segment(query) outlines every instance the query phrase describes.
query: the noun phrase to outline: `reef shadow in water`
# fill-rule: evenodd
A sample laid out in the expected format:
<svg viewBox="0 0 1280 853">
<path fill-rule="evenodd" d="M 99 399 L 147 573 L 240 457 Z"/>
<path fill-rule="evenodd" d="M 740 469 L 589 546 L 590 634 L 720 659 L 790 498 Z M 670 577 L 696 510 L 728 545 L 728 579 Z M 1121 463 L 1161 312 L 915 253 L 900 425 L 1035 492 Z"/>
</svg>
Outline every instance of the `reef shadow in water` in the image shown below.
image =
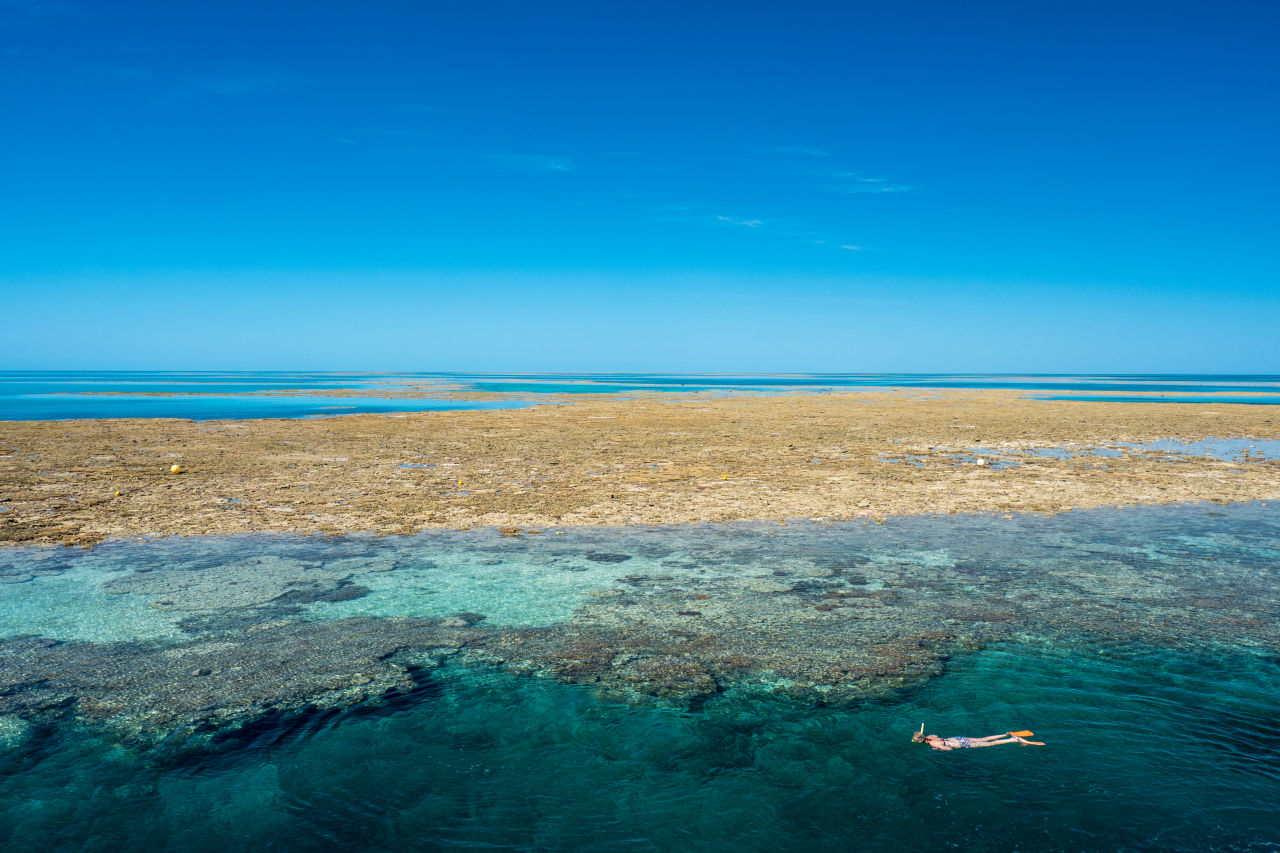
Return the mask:
<svg viewBox="0 0 1280 853">
<path fill-rule="evenodd" d="M 0 712 L 40 723 L 56 723 L 70 714 L 82 722 L 106 727 L 124 742 L 160 755 L 280 737 L 330 709 L 393 708 L 429 695 L 435 690 L 424 671 L 467 644 L 483 638 L 463 619 L 438 620 L 345 619 L 326 622 L 287 622 L 261 625 L 243 634 L 215 635 L 179 645 L 131 643 L 96 644 L 19 637 L 0 644 Z"/>
<path fill-rule="evenodd" d="M 444 694 L 444 688 L 424 666 L 406 666 L 405 672 L 415 685 L 409 689 L 390 688 L 379 697 L 343 707 L 324 707 L 309 703 L 297 709 L 274 709 L 235 727 L 223 728 L 208 721 L 193 733 L 204 737 L 194 737 L 174 750 L 155 749 L 152 754 L 163 756 L 166 768 L 187 775 L 197 775 L 237 767 L 243 752 L 265 752 L 310 739 L 350 721 L 405 712 L 420 702 L 433 700 Z"/>
</svg>

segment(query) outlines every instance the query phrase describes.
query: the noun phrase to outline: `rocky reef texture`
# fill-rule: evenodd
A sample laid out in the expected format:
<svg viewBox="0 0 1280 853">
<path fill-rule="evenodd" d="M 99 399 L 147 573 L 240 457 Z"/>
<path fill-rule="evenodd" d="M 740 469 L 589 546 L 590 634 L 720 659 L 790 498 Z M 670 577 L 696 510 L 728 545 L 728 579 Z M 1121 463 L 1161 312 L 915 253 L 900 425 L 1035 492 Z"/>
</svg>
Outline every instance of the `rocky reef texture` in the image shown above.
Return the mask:
<svg viewBox="0 0 1280 853">
<path fill-rule="evenodd" d="M 1003 641 L 1094 646 L 1133 643 L 1166 647 L 1250 646 L 1270 654 L 1280 653 L 1280 598 L 1270 584 L 1267 563 L 1206 565 L 1195 573 L 1158 555 L 1142 557 L 1124 549 L 1086 548 L 1074 564 L 1048 559 L 1044 549 L 1029 547 L 1023 560 L 958 559 L 934 564 L 908 552 L 897 559 L 880 555 L 751 574 L 625 576 L 614 589 L 596 590 L 567 627 L 550 630 L 499 633 L 488 639 L 488 649 L 516 660 L 515 670 L 530 666 L 571 681 L 598 684 L 615 695 L 633 692 L 693 703 L 730 685 L 826 702 L 848 702 L 872 697 L 940 672 L 946 658 L 958 650 Z M 1202 545 L 1179 543 L 1165 549 L 1186 556 Z"/>
<path fill-rule="evenodd" d="M 340 562 L 334 566 L 299 565 L 298 561 L 265 554 L 202 571 L 136 572 L 113 579 L 103 585 L 104 591 L 114 594 L 138 594 L 155 596 L 151 603 L 155 608 L 197 611 L 264 605 L 272 602 L 305 603 L 316 601 L 337 601 L 365 594 L 368 590 L 350 583 Z"/>
<path fill-rule="evenodd" d="M 1071 508 L 1190 501 L 1228 502 L 1280 498 L 1280 460 L 1224 460 L 1118 446 L 1166 438 L 1238 437 L 1280 438 L 1280 413 L 1275 406 L 1033 401 L 1009 391 L 918 391 L 763 397 L 681 398 L 646 393 L 631 399 L 582 397 L 571 404 L 512 410 L 350 416 L 324 419 L 208 422 L 127 420 L 2 423 L 0 434 L 0 542 L 89 544 L 113 536 L 263 531 L 403 533 L 436 528 L 695 523 L 707 521 L 880 518 L 902 514 L 976 512 L 1060 512 Z M 1115 456 L 1069 455 L 1090 446 L 1117 446 Z M 1065 451 L 1063 459 L 1043 455 L 1044 450 Z"/>
<path fill-rule="evenodd" d="M 232 737 L 246 726 L 268 718 L 381 702 L 411 694 L 425 683 L 423 672 L 435 663 L 432 655 L 454 654 L 467 633 L 447 620 L 348 620 L 324 622 L 269 622 L 191 642 L 174 645 L 119 643 L 65 643 L 27 636 L 0 643 L 0 713 L 41 722 L 53 722 L 70 713 L 79 722 L 108 726 L 126 741 L 153 747 L 164 741 L 175 747 L 202 746 Z M 417 651 L 398 663 L 394 656 L 408 647 Z"/>
<path fill-rule="evenodd" d="M 151 640 L 102 642 L 36 636 L 24 627 L 43 618 L 35 606 L 10 608 L 9 639 L 0 642 L 0 719 L 31 726 L 68 720 L 106 727 L 127 741 L 180 749 L 226 742 L 269 721 L 428 697 L 432 670 L 447 660 L 584 684 L 621 699 L 696 707 L 724 691 L 770 692 L 824 704 L 861 701 L 940 673 L 948 655 L 1005 640 L 1096 652 L 1118 644 L 1197 649 L 1226 645 L 1280 655 L 1280 598 L 1273 575 L 1280 558 L 1280 524 L 1271 508 L 1253 503 L 1229 508 L 1186 507 L 1080 512 L 1053 518 L 917 518 L 867 526 L 858 523 L 568 531 L 564 536 L 506 537 L 495 531 L 434 534 L 400 540 L 257 537 L 114 544 L 93 550 L 36 549 L 40 574 L 6 588 L 8 597 L 62 584 L 58 590 L 26 599 L 100 618 L 126 599 L 177 630 L 161 640 L 142 623 L 132 623 Z M 576 602 L 562 618 L 539 597 L 557 585 Z M 532 596 L 533 606 L 490 619 L 484 611 L 518 595 Z M 100 588 L 91 590 L 73 575 L 80 564 L 93 565 Z M 354 606 L 402 612 L 397 616 L 350 615 Z M 414 608 L 451 611 L 427 619 Z M 471 584 L 451 586 L 460 574 Z"/>
</svg>

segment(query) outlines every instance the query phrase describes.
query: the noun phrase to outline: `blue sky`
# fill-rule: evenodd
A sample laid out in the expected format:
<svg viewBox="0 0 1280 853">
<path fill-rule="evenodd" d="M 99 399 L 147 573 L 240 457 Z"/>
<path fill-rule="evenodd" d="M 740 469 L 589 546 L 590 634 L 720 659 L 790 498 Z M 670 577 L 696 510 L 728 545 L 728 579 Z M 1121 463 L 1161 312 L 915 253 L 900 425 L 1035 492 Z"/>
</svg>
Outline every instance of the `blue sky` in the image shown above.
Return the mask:
<svg viewBox="0 0 1280 853">
<path fill-rule="evenodd" d="M 1280 119 L 1277 3 L 619 3 L 588 2 L 206 3 L 0 0 L 0 284 L 5 292 L 0 368 L 556 370 L 1280 372 Z"/>
</svg>

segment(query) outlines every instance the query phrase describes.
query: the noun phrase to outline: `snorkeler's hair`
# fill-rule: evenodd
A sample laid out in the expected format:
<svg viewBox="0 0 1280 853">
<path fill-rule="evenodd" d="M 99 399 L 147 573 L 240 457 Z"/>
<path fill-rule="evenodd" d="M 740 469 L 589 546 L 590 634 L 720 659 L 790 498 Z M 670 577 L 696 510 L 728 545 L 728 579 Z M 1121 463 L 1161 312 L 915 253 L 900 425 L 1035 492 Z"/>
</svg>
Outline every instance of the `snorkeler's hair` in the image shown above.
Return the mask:
<svg viewBox="0 0 1280 853">
<path fill-rule="evenodd" d="M 917 732 L 912 734 L 911 738 L 912 742 L 919 743 L 925 743 L 925 736 L 922 732 Z"/>
</svg>

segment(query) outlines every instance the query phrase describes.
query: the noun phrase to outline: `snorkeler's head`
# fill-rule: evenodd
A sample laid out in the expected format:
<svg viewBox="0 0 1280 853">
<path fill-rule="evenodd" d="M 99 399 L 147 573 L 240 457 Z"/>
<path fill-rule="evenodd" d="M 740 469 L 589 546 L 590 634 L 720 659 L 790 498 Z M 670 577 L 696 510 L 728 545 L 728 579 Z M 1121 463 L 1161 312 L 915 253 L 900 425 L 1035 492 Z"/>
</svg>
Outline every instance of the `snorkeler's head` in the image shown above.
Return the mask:
<svg viewBox="0 0 1280 853">
<path fill-rule="evenodd" d="M 917 743 L 924 743 L 926 740 L 926 736 L 921 732 L 915 732 L 911 737 L 912 742 Z"/>
</svg>

